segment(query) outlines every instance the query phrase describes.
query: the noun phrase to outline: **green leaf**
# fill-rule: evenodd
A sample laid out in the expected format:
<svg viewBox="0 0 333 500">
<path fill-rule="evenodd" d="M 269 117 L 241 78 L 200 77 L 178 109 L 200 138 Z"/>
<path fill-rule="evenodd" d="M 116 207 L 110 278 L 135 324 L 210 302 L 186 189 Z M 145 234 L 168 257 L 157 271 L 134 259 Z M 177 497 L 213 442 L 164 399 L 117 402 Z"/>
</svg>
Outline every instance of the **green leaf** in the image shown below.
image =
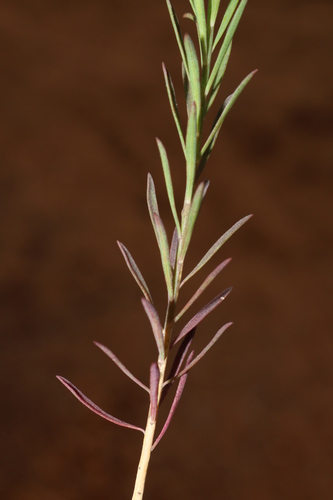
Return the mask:
<svg viewBox="0 0 333 500">
<path fill-rule="evenodd" d="M 213 27 L 214 28 L 216 20 L 218 13 L 220 2 L 220 0 L 208 0 L 208 10 L 207 8 L 208 16 L 208 23 L 212 30 Z"/>
<path fill-rule="evenodd" d="M 196 17 L 197 29 L 201 53 L 201 61 L 205 60 L 207 52 L 207 29 L 206 22 L 205 7 L 204 0 L 192 0 L 194 1 Z"/>
<path fill-rule="evenodd" d="M 181 234 L 181 230 L 175 203 L 173 187 L 172 182 L 170 169 L 167 154 L 164 146 L 160 140 L 156 137 L 157 145 L 159 150 L 165 181 L 168 196 L 171 209 L 177 229 L 179 235 Z"/>
<path fill-rule="evenodd" d="M 187 127 L 186 140 L 186 185 L 185 200 L 188 205 L 191 201 L 194 183 L 196 166 L 197 148 L 197 114 L 196 105 L 194 101 L 191 106 Z"/>
<path fill-rule="evenodd" d="M 201 151 L 201 155 L 202 157 L 205 153 L 207 149 L 213 150 L 212 149 L 216 141 L 217 137 L 225 118 L 240 94 L 252 78 L 257 71 L 255 70 L 249 74 L 241 83 L 236 89 L 233 94 L 230 95 L 225 101 L 224 105 L 220 110 L 218 114 L 220 115 L 216 121 L 214 126 Z"/>
<path fill-rule="evenodd" d="M 181 261 L 184 261 L 187 250 L 193 233 L 194 226 L 198 216 L 202 202 L 208 186 L 210 181 L 205 181 L 200 183 L 195 192 L 190 208 L 186 227 L 184 228 L 182 241 L 180 253 L 179 257 Z"/>
<path fill-rule="evenodd" d="M 207 110 L 209 110 L 214 101 L 216 96 L 218 92 L 223 78 L 225 73 L 231 52 L 232 44 L 232 42 L 230 42 L 229 46 L 225 55 L 218 70 L 218 72 L 210 93 L 208 100 L 207 106 Z"/>
<path fill-rule="evenodd" d="M 170 73 L 162 62 L 162 67 L 168 96 L 170 105 L 175 122 L 184 154 L 186 156 L 185 143 L 181 126 L 177 103 L 176 96 L 173 84 Z"/>
<path fill-rule="evenodd" d="M 139 269 L 130 253 L 126 247 L 120 241 L 116 241 L 121 251 L 127 265 L 130 271 L 134 278 L 147 300 L 153 302 L 150 292 L 146 283 Z"/>
<path fill-rule="evenodd" d="M 184 37 L 184 43 L 187 60 L 188 64 L 189 72 L 189 80 L 191 91 L 191 96 L 193 100 L 196 104 L 197 110 L 197 120 L 199 120 L 200 113 L 201 107 L 201 97 L 200 74 L 199 62 L 198 60 L 194 44 L 190 36 L 186 33 Z"/>
<path fill-rule="evenodd" d="M 155 225 L 157 233 L 157 239 L 160 251 L 161 258 L 168 294 L 168 298 L 170 302 L 173 300 L 173 276 L 171 264 L 170 259 L 170 254 L 168 242 L 166 232 L 162 221 L 158 213 L 154 214 L 155 221 Z"/>
<path fill-rule="evenodd" d="M 222 20 L 221 24 L 214 42 L 213 49 L 214 50 L 217 45 L 222 37 L 225 31 L 225 30 L 229 23 L 239 2 L 239 0 L 231 0 L 229 3 Z M 214 5 L 214 0 L 213 3 Z"/>
<path fill-rule="evenodd" d="M 252 214 L 245 217 L 240 220 L 235 224 L 219 238 L 216 242 L 209 250 L 200 261 L 197 265 L 182 282 L 182 286 L 186 282 L 204 266 L 231 236 L 244 224 L 252 217 Z"/>
<path fill-rule="evenodd" d="M 181 31 L 178 19 L 174 9 L 170 1 L 171 0 L 166 0 L 167 5 L 169 13 L 174 30 L 177 42 L 183 62 L 187 75 L 188 73 L 188 67 L 185 52 L 182 34 Z"/>
<path fill-rule="evenodd" d="M 223 42 L 212 71 L 207 84 L 205 91 L 206 99 L 216 79 L 219 72 L 219 69 L 222 63 L 226 53 L 232 40 L 237 27 L 247 2 L 247 0 L 242 0 L 230 23 Z"/>
</svg>

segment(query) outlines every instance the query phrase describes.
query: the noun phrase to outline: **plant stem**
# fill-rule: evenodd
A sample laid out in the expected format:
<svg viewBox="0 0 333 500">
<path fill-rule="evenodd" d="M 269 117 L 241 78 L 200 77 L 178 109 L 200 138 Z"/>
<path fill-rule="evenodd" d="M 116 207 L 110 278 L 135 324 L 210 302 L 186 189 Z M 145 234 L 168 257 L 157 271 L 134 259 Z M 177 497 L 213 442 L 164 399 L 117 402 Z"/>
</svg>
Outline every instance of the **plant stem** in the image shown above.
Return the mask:
<svg viewBox="0 0 333 500">
<path fill-rule="evenodd" d="M 132 500 L 142 500 L 147 472 L 151 453 L 151 449 L 155 432 L 156 424 L 156 419 L 155 421 L 151 419 L 151 413 L 149 408 L 148 418 L 145 432 L 141 454 L 139 463 L 137 473 Z"/>
<path fill-rule="evenodd" d="M 151 414 L 151 406 L 149 409 L 147 421 L 140 459 L 139 461 L 136 478 L 132 499 L 133 500 L 142 500 L 143 496 L 147 472 L 155 433 L 156 425 L 156 419 L 152 419 Z M 164 361 L 159 364 L 160 376 L 159 380 L 158 399 L 158 403 L 159 403 L 162 391 L 167 361 L 167 357 Z"/>
</svg>

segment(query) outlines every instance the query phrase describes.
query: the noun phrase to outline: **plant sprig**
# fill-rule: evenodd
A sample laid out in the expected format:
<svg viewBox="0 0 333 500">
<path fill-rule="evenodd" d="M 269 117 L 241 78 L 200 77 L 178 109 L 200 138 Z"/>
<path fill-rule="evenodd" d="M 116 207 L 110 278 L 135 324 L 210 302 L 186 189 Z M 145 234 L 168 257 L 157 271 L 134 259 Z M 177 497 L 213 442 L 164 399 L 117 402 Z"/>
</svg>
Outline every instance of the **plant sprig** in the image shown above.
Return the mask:
<svg viewBox="0 0 333 500">
<path fill-rule="evenodd" d="M 190 318 L 181 330 L 177 332 L 177 323 L 205 290 L 231 260 L 227 259 L 211 271 L 180 312 L 176 312 L 180 288 L 202 269 L 222 246 L 252 215 L 246 216 L 236 223 L 214 243 L 190 273 L 183 279 L 183 267 L 199 213 L 210 182 L 199 180 L 214 146 L 227 114 L 255 73 L 250 73 L 229 97 L 225 99 L 212 123 L 211 130 L 207 137 L 203 139 L 203 127 L 209 111 L 218 94 L 230 56 L 234 35 L 248 0 L 230 0 L 216 35 L 215 28 L 221 0 L 207 0 L 207 14 L 204 0 L 188 0 L 193 11 L 184 15 L 195 23 L 199 48 L 199 55 L 190 34 L 183 35 L 178 18 L 170 0 L 165 0 L 182 60 L 182 72 L 187 114 L 187 125 L 182 128 L 175 90 L 169 72 L 163 62 L 162 67 L 169 103 L 185 158 L 186 185 L 181 213 L 177 212 L 170 166 L 166 149 L 158 138 L 157 143 L 170 207 L 175 227 L 171 243 L 160 215 L 155 187 L 152 176 L 148 173 L 147 190 L 147 203 L 160 254 L 167 292 L 167 305 L 164 320 L 160 319 L 147 284 L 128 249 L 122 243 L 118 244 L 127 265 L 143 295 L 142 304 L 149 321 L 156 342 L 157 358 L 150 366 L 150 382 L 148 387 L 136 378 L 108 348 L 99 343 L 95 343 L 130 379 L 149 394 L 150 400 L 147 422 L 145 429 L 118 419 L 103 411 L 70 382 L 62 377 L 57 377 L 77 399 L 95 413 L 111 422 L 145 433 L 132 500 L 142 499 L 149 460 L 152 452 L 165 434 L 181 397 L 189 372 L 214 345 L 231 323 L 224 324 L 196 357 L 194 351 L 188 352 L 198 327 L 207 315 L 223 302 L 231 290 L 231 286 L 219 294 Z M 159 408 L 172 385 L 177 379 L 178 385 L 168 416 L 158 437 L 154 437 Z M 167 376 L 166 374 L 170 351 L 180 342 L 172 366 Z"/>
</svg>

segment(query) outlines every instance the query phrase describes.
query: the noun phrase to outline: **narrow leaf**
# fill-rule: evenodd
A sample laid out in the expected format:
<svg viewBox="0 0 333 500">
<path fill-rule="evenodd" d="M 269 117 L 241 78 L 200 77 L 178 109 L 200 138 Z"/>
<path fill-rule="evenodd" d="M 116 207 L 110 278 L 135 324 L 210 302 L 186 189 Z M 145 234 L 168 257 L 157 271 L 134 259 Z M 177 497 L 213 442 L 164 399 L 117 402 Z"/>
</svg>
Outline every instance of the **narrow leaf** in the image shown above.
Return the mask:
<svg viewBox="0 0 333 500">
<path fill-rule="evenodd" d="M 179 221 L 176 207 L 175 202 L 173 187 L 170 170 L 169 163 L 166 151 L 164 146 L 160 140 L 156 137 L 157 144 L 159 151 L 160 156 L 164 175 L 167 192 L 171 209 L 177 229 L 179 234 L 181 234 L 181 230 Z"/>
<path fill-rule="evenodd" d="M 239 2 L 239 0 L 231 0 L 229 3 L 227 8 L 225 12 L 220 26 L 216 37 L 214 42 L 213 49 L 214 50 L 222 37 L 234 13 Z M 216 11 L 215 19 L 216 21 L 216 17 L 217 13 Z M 213 4 L 215 3 L 213 0 Z"/>
<path fill-rule="evenodd" d="M 246 77 L 236 89 L 233 94 L 232 94 L 226 99 L 222 109 L 222 111 L 201 151 L 202 156 L 209 147 L 211 150 L 214 145 L 219 132 L 224 121 L 228 113 L 237 99 L 238 97 L 249 82 L 257 71 L 258 70 L 254 70 Z"/>
<path fill-rule="evenodd" d="M 130 271 L 140 288 L 147 300 L 153 302 L 150 292 L 146 283 L 139 269 L 130 253 L 126 247 L 120 241 L 116 241 L 121 251 L 127 265 Z"/>
<path fill-rule="evenodd" d="M 169 426 L 171 421 L 179 402 L 184 389 L 187 378 L 188 373 L 185 373 L 180 379 L 178 385 L 172 405 L 165 423 L 159 435 L 155 441 L 151 449 L 153 451 L 164 435 Z M 193 350 L 188 357 L 187 364 L 191 362 L 194 352 Z"/>
<path fill-rule="evenodd" d="M 229 287 L 221 293 L 217 295 L 214 299 L 205 306 L 188 322 L 178 335 L 171 343 L 170 347 L 172 347 L 184 337 L 195 327 L 211 312 L 220 304 L 224 301 L 224 299 L 228 296 L 232 289 L 232 287 Z"/>
<path fill-rule="evenodd" d="M 219 8 L 220 2 L 220 0 L 208 0 L 208 11 L 210 14 L 208 17 L 208 22 L 211 28 L 213 28 L 215 25 L 216 20 Z"/>
<path fill-rule="evenodd" d="M 60 376 L 57 376 L 57 379 L 76 397 L 79 401 L 93 412 L 105 419 L 117 425 L 128 428 L 136 430 L 145 433 L 144 429 L 133 425 L 118 419 L 107 413 L 99 407 L 88 398 L 68 380 Z"/>
<path fill-rule="evenodd" d="M 209 250 L 200 261 L 197 265 L 182 282 L 182 286 L 186 282 L 204 266 L 231 236 L 244 224 L 252 217 L 252 214 L 245 217 L 240 220 L 235 224 L 219 238 L 216 242 Z"/>
<path fill-rule="evenodd" d="M 115 355 L 112 351 L 105 346 L 95 341 L 94 344 L 102 350 L 118 367 L 122 371 L 133 381 L 142 388 L 149 393 L 149 388 L 145 385 L 132 374 Z"/>
<path fill-rule="evenodd" d="M 206 191 L 206 184 L 210 183 L 207 181 L 202 181 L 198 186 L 193 197 L 193 198 L 189 212 L 187 223 L 185 228 L 184 228 L 182 244 L 180 254 L 180 258 L 183 262 L 193 233 L 194 226 L 198 216 L 204 195 Z"/>
<path fill-rule="evenodd" d="M 150 322 L 155 339 L 159 354 L 160 360 L 165 358 L 164 348 L 164 344 L 163 331 L 158 314 L 155 308 L 149 301 L 142 297 L 141 301 Z"/>
<path fill-rule="evenodd" d="M 222 63 L 231 41 L 232 41 L 235 32 L 242 15 L 247 2 L 247 0 L 242 0 L 230 23 L 224 39 L 212 71 L 207 84 L 205 91 L 205 96 L 207 97 L 216 79 L 220 67 Z"/>
<path fill-rule="evenodd" d="M 174 322 L 177 322 L 190 307 L 198 298 L 210 284 L 216 277 L 226 266 L 231 260 L 231 258 L 229 258 L 224 261 L 215 268 L 207 277 L 192 297 L 176 317 Z M 181 287 L 183 283 L 181 283 L 180 287 Z"/>
<path fill-rule="evenodd" d="M 148 209 L 158 244 L 160 252 L 162 264 L 163 269 L 168 291 L 169 300 L 172 300 L 173 296 L 172 276 L 172 272 L 169 253 L 169 247 L 165 229 L 159 214 L 155 188 L 152 176 L 148 173 L 147 192 L 147 199 Z"/>
<path fill-rule="evenodd" d="M 199 42 L 201 53 L 201 61 L 204 61 L 206 59 L 207 49 L 207 35 L 205 7 L 204 0 L 194 0 L 196 16 L 197 29 Z"/>
<path fill-rule="evenodd" d="M 147 203 L 150 216 L 151 220 L 155 233 L 157 240 L 158 236 L 155 221 L 155 214 L 159 214 L 159 212 L 156 194 L 154 182 L 152 177 L 150 173 L 148 173 L 147 180 Z"/>
<path fill-rule="evenodd" d="M 161 405 L 170 389 L 174 380 L 175 380 L 182 366 L 184 360 L 186 356 L 191 344 L 195 334 L 196 328 L 192 328 L 194 329 L 187 335 L 185 337 L 181 343 L 174 359 L 169 373 L 167 379 L 167 381 L 163 383 L 163 387 L 160 400 L 160 405 Z"/>
<path fill-rule="evenodd" d="M 176 378 L 180 377 L 187 373 L 193 366 L 197 364 L 210 349 L 217 341 L 226 330 L 228 328 L 234 323 L 230 322 L 226 324 L 215 334 L 213 338 L 201 352 L 189 363 L 186 366 L 183 370 L 179 372 Z"/>
<path fill-rule="evenodd" d="M 225 73 L 230 56 L 232 47 L 232 42 L 230 42 L 230 43 L 227 50 L 225 55 L 220 65 L 214 82 L 209 96 L 207 106 L 207 110 L 209 110 L 215 99 L 220 87 L 223 78 Z"/>
<path fill-rule="evenodd" d="M 154 422 L 156 421 L 158 404 L 158 391 L 160 372 L 158 366 L 159 365 L 155 362 L 151 364 L 150 371 L 150 416 L 152 421 Z"/>
<path fill-rule="evenodd" d="M 159 215 L 155 213 L 154 216 L 157 235 L 157 239 L 159 246 L 162 264 L 168 293 L 168 296 L 170 303 L 173 299 L 173 276 L 171 264 L 170 259 L 170 254 L 168 242 L 166 232 L 162 221 Z"/>
<path fill-rule="evenodd" d="M 184 65 L 182 62 L 181 68 L 182 74 L 182 78 L 184 90 L 186 105 L 187 114 L 189 117 L 191 105 L 191 94 L 190 90 L 188 77 L 185 70 Z M 185 153 L 186 153 L 186 149 L 185 148 Z M 186 158 L 186 154 L 185 155 Z"/>
<path fill-rule="evenodd" d="M 183 151 L 186 156 L 185 142 L 181 126 L 177 103 L 176 96 L 171 76 L 169 72 L 162 62 L 162 67 L 168 96 L 171 109 L 174 119 L 179 136 Z"/>
<path fill-rule="evenodd" d="M 173 234 L 172 240 L 170 248 L 170 263 L 173 270 L 175 266 L 175 264 L 178 248 L 178 245 L 179 241 L 177 228 L 175 228 Z"/>
<path fill-rule="evenodd" d="M 189 73 L 189 81 L 191 90 L 191 94 L 192 98 L 196 105 L 197 120 L 199 120 L 200 113 L 201 107 L 201 96 L 200 75 L 199 62 L 197 56 L 195 47 L 190 35 L 186 33 L 184 37 L 184 43 L 186 55 L 188 63 Z"/>
<path fill-rule="evenodd" d="M 174 9 L 170 1 L 171 0 L 166 0 L 167 5 L 169 13 L 174 30 L 177 42 L 180 52 L 185 69 L 187 74 L 189 74 L 187 61 L 186 58 L 184 46 L 183 39 L 178 19 Z"/>
<path fill-rule="evenodd" d="M 190 111 L 187 128 L 186 141 L 186 183 L 185 202 L 190 203 L 191 201 L 193 190 L 195 175 L 196 166 L 197 148 L 197 118 L 196 105 L 193 100 Z"/>
</svg>

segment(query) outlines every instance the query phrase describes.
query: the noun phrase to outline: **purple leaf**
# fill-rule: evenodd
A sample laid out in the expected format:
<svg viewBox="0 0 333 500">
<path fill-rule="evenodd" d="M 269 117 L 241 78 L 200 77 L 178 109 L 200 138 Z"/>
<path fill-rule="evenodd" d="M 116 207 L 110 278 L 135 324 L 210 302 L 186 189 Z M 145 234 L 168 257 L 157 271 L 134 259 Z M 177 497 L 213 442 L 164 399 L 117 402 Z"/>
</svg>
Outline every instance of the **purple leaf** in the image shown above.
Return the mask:
<svg viewBox="0 0 333 500">
<path fill-rule="evenodd" d="M 136 430 L 145 433 L 144 429 L 133 425 L 118 419 L 107 413 L 101 409 L 94 403 L 89 399 L 78 389 L 69 381 L 61 376 L 57 376 L 57 378 L 79 401 L 93 412 L 105 419 L 117 425 L 128 428 Z"/>
<path fill-rule="evenodd" d="M 201 352 L 189 363 L 186 366 L 183 370 L 178 373 L 175 378 L 181 377 L 182 376 L 188 372 L 209 350 L 217 341 L 225 331 L 228 328 L 234 323 L 230 322 L 229 322 L 219 329 L 218 331 L 213 338 Z M 166 381 L 167 383 L 170 381 Z"/>
<path fill-rule="evenodd" d="M 181 339 L 186 335 L 196 326 L 212 311 L 224 300 L 231 291 L 233 287 L 229 287 L 217 296 L 210 302 L 199 311 L 185 326 L 181 331 L 177 337 L 171 342 L 170 347 L 172 347 Z"/>
<path fill-rule="evenodd" d="M 170 263 L 173 270 L 175 266 L 175 264 L 177 253 L 179 240 L 178 237 L 178 232 L 176 226 L 173 233 L 173 235 L 172 240 L 170 248 Z"/>
<path fill-rule="evenodd" d="M 97 342 L 93 343 L 102 350 L 128 377 L 138 385 L 149 393 L 149 388 L 145 385 L 132 374 L 115 355 L 112 351 L 103 345 Z"/>
<path fill-rule="evenodd" d="M 153 302 L 150 292 L 146 283 L 139 269 L 130 253 L 126 247 L 120 241 L 116 241 L 121 251 L 127 265 L 130 271 L 134 278 L 147 300 Z"/>
<path fill-rule="evenodd" d="M 217 276 L 231 260 L 231 258 L 229 258 L 224 261 L 211 272 L 189 301 L 180 312 L 175 319 L 176 323 L 190 307 L 204 291 Z"/>
<path fill-rule="evenodd" d="M 156 421 L 158 404 L 158 388 L 159 384 L 160 372 L 158 366 L 156 362 L 155 362 L 151 364 L 150 371 L 150 406 L 151 404 L 150 413 L 151 418 L 154 422 Z"/>
<path fill-rule="evenodd" d="M 194 337 L 196 328 L 192 328 L 194 329 L 186 335 L 181 344 L 174 359 L 169 373 L 167 378 L 167 382 L 164 382 L 161 396 L 159 405 L 161 405 L 165 398 L 171 387 L 173 382 L 178 374 L 180 370 L 189 348 Z"/>
<path fill-rule="evenodd" d="M 167 418 L 165 423 L 159 435 L 152 446 L 151 451 L 155 448 L 162 438 L 170 424 L 171 421 L 179 402 L 184 389 L 188 374 L 189 373 L 185 373 L 185 374 L 181 376 L 178 384 L 174 399 Z M 193 350 L 189 355 L 186 364 L 186 366 L 191 362 L 194 352 Z"/>
<path fill-rule="evenodd" d="M 158 314 L 154 306 L 146 299 L 142 298 L 141 300 L 146 313 L 150 322 L 155 339 L 159 353 L 159 356 L 162 360 L 165 357 L 163 331 Z"/>
</svg>

